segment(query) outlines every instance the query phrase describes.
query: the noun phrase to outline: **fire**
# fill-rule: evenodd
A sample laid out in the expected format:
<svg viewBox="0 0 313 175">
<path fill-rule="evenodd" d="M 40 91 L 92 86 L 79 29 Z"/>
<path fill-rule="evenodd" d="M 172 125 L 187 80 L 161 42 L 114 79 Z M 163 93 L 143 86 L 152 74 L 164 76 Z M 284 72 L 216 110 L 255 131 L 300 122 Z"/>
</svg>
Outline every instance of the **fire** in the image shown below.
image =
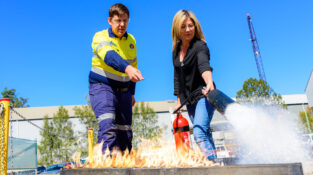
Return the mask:
<svg viewBox="0 0 313 175">
<path fill-rule="evenodd" d="M 82 165 L 72 165 L 71 169 L 72 168 L 137 168 L 158 168 L 187 167 L 202 167 L 213 166 L 217 165 L 203 156 L 199 148 L 195 146 L 192 150 L 188 147 L 183 147 L 179 150 L 176 150 L 175 144 L 168 141 L 143 140 L 137 150 L 132 150 L 131 152 L 125 151 L 123 153 L 117 150 L 109 151 L 108 149 L 104 152 L 102 152 L 102 143 L 95 146 L 94 149 L 93 159 L 87 161 Z M 80 156 L 81 155 L 77 154 L 73 157 L 76 162 L 80 162 Z"/>
</svg>

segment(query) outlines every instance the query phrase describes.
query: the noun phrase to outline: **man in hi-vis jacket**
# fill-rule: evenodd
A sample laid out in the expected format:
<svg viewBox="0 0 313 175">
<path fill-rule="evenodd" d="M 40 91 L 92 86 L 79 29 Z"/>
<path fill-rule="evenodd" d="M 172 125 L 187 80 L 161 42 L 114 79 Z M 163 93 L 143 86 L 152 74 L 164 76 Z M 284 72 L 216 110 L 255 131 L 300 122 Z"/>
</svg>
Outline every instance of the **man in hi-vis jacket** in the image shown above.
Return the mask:
<svg viewBox="0 0 313 175">
<path fill-rule="evenodd" d="M 98 144 L 102 141 L 104 142 L 102 150 L 104 151 L 107 147 L 111 150 L 114 148 L 123 151 L 126 149 L 131 150 L 132 146 L 132 130 L 131 126 L 132 122 L 132 107 L 135 103 L 134 95 L 136 82 L 140 81 L 144 79 L 141 73 L 137 68 L 137 59 L 136 42 L 134 37 L 126 31 L 129 19 L 129 9 L 124 5 L 119 3 L 110 7 L 108 21 L 110 25 L 110 28 L 96 33 L 93 38 L 92 45 L 93 52 L 92 63 L 92 67 L 89 76 L 89 90 L 90 102 L 99 125 L 98 138 Z"/>
</svg>

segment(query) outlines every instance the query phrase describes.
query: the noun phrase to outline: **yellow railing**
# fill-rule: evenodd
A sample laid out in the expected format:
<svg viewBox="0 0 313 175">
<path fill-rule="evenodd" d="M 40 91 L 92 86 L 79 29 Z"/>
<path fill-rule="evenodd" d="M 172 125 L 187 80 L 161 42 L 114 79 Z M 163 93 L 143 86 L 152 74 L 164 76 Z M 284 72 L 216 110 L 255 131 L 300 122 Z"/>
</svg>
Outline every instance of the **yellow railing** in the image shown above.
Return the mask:
<svg viewBox="0 0 313 175">
<path fill-rule="evenodd" d="M 89 163 L 92 163 L 93 159 L 93 129 L 91 128 L 89 129 L 88 130 L 88 153 L 89 157 L 88 159 Z"/>
<path fill-rule="evenodd" d="M 8 144 L 9 126 L 9 121 L 10 109 L 9 104 L 10 106 L 10 100 L 6 98 L 4 99 L 0 99 L 0 133 L 1 155 L 0 159 L 1 175 L 7 175 L 7 168 L 8 150 Z"/>
</svg>

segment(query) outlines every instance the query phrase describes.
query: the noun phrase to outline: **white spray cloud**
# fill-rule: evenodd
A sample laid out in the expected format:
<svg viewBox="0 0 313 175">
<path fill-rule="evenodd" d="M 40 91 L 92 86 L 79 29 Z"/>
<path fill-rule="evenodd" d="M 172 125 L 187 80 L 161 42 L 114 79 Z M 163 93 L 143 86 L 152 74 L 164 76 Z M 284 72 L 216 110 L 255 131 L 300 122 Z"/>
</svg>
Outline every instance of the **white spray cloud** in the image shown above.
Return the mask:
<svg viewBox="0 0 313 175">
<path fill-rule="evenodd" d="M 241 163 L 251 164 L 256 163 L 283 163 L 302 162 L 308 159 L 309 152 L 305 145 L 301 140 L 299 134 L 302 130 L 297 121 L 297 116 L 291 114 L 286 110 L 276 105 L 262 105 L 253 103 L 247 104 L 239 104 L 235 103 L 228 106 L 225 115 L 234 128 L 235 135 L 240 146 L 241 158 Z"/>
</svg>

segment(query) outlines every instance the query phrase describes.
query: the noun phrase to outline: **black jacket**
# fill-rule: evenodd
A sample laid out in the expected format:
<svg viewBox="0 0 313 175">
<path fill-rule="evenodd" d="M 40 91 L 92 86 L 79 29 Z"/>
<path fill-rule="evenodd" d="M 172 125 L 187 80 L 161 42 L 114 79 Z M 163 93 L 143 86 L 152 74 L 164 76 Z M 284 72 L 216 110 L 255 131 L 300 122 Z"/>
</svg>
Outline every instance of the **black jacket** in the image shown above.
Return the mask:
<svg viewBox="0 0 313 175">
<path fill-rule="evenodd" d="M 179 95 L 182 104 L 190 95 L 190 94 L 196 90 L 206 86 L 206 84 L 201 75 L 205 71 L 212 71 L 209 61 L 210 61 L 210 55 L 209 50 L 205 42 L 195 37 L 192 41 L 191 41 L 183 62 L 180 62 L 179 56 L 181 41 L 178 42 L 173 52 L 174 77 L 174 95 Z M 193 96 L 189 101 L 188 99 L 187 105 L 195 105 L 200 98 L 203 97 L 201 90 L 198 90 Z"/>
</svg>

